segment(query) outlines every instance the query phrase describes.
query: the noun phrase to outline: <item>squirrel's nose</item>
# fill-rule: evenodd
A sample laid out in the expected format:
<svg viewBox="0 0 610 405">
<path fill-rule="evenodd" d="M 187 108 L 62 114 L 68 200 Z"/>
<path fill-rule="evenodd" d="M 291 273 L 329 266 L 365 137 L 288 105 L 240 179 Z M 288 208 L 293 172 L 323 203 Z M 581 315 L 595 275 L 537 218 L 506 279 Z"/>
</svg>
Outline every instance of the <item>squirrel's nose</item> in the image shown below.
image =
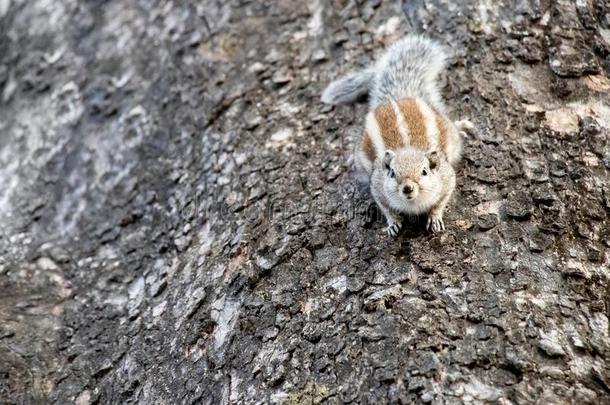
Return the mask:
<svg viewBox="0 0 610 405">
<path fill-rule="evenodd" d="M 409 194 L 413 192 L 414 188 L 410 185 L 405 185 L 403 189 L 403 193 L 408 195 Z"/>
</svg>

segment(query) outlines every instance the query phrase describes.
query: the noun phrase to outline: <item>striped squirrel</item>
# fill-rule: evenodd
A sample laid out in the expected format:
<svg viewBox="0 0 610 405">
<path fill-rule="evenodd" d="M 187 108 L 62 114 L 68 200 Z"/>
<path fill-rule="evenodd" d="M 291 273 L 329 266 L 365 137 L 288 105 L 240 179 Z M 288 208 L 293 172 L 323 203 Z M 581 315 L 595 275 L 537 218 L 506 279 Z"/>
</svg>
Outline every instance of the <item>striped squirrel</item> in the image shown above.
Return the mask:
<svg viewBox="0 0 610 405">
<path fill-rule="evenodd" d="M 352 102 L 368 93 L 369 99 L 369 111 L 366 117 L 363 133 L 354 155 L 356 169 L 369 178 L 371 193 L 387 220 L 387 233 L 394 238 L 402 229 L 401 214 L 428 214 L 427 229 L 437 233 L 445 229 L 443 214 L 456 184 L 455 166 L 460 160 L 462 149 L 462 138 L 473 126 L 467 119 L 453 123 L 447 116 L 445 106 L 440 95 L 438 77 L 446 65 L 447 54 L 444 48 L 435 41 L 421 36 L 409 35 L 390 46 L 376 63 L 369 67 L 349 74 L 331 83 L 324 91 L 321 98 L 322 102 L 333 105 Z"/>
</svg>

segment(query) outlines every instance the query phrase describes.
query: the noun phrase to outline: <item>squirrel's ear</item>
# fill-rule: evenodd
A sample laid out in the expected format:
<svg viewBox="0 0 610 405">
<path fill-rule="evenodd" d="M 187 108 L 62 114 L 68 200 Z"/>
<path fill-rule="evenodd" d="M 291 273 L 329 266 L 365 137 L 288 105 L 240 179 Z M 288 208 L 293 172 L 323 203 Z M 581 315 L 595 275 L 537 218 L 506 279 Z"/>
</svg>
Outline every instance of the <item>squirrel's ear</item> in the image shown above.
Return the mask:
<svg viewBox="0 0 610 405">
<path fill-rule="evenodd" d="M 382 162 L 385 169 L 389 169 L 390 168 L 390 164 L 393 159 L 395 155 L 393 151 L 389 150 L 386 150 L 384 154 Z"/>
<path fill-rule="evenodd" d="M 439 154 L 435 151 L 431 151 L 427 156 L 429 163 L 430 169 L 433 170 L 438 166 L 440 162 L 440 158 Z"/>
</svg>

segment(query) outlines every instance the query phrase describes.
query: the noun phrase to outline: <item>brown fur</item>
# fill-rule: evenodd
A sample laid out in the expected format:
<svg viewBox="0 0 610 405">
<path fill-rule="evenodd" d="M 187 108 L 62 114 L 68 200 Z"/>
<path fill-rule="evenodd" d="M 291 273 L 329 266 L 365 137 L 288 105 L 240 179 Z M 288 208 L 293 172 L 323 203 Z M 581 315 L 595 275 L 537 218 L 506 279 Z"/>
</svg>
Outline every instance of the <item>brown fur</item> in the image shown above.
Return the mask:
<svg viewBox="0 0 610 405">
<path fill-rule="evenodd" d="M 435 112 L 435 118 L 436 122 L 439 132 L 439 144 L 442 151 L 446 153 L 447 152 L 448 132 L 448 128 L 446 118 L 437 112 Z"/>
<path fill-rule="evenodd" d="M 374 162 L 376 157 L 375 149 L 369 134 L 365 129 L 363 136 L 361 144 L 361 147 L 367 158 L 372 162 Z"/>
<path fill-rule="evenodd" d="M 424 117 L 419 107 L 414 99 L 408 99 L 399 101 L 399 106 L 402 113 L 408 126 L 410 145 L 419 149 L 426 150 L 429 148 L 429 144 Z"/>
<path fill-rule="evenodd" d="M 375 118 L 377 121 L 384 144 L 387 149 L 395 150 L 404 147 L 404 141 L 399 131 L 397 121 L 396 115 L 392 106 L 390 103 L 386 103 L 379 106 L 375 111 Z"/>
</svg>

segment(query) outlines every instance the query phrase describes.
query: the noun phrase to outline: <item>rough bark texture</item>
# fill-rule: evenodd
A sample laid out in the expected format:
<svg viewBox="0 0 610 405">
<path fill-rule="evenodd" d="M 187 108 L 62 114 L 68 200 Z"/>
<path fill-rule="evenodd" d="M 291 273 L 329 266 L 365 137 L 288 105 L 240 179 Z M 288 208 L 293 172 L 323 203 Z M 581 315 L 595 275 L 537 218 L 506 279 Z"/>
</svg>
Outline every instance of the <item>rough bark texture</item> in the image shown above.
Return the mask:
<svg viewBox="0 0 610 405">
<path fill-rule="evenodd" d="M 428 0 L 400 3 L 372 1 L 85 1 L 1 0 L 0 5 L 0 395 L 1 403 L 388 403 L 610 403 L 609 338 L 609 248 L 610 6 L 601 0 L 463 1 Z M 456 194 L 446 218 L 447 232 L 432 236 L 423 231 L 422 220 L 408 225 L 399 239 L 388 240 L 367 191 L 359 187 L 350 172 L 349 154 L 361 128 L 365 104 L 330 109 L 319 102 L 320 90 L 337 75 L 365 64 L 412 26 L 448 44 L 455 54 L 442 86 L 454 119 L 470 117 L 476 126 L 476 135 L 467 141 Z"/>
</svg>

